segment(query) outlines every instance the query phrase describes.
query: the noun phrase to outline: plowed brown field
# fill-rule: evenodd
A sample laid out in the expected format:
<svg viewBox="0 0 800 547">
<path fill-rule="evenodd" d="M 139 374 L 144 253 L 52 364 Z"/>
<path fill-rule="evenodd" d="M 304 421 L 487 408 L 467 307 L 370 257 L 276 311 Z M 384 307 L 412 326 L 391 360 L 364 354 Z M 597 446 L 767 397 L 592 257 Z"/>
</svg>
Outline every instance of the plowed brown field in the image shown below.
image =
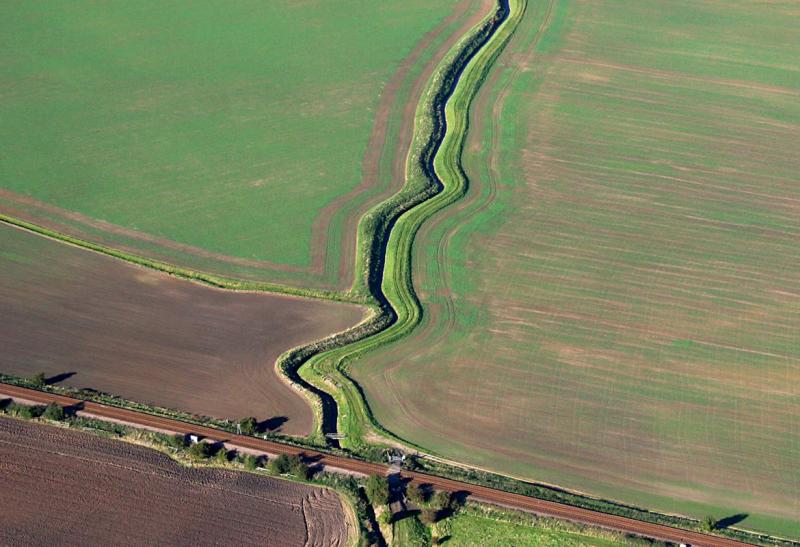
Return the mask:
<svg viewBox="0 0 800 547">
<path fill-rule="evenodd" d="M 284 418 L 274 421 L 287 434 L 307 434 L 314 420 L 308 403 L 279 377 L 273 364 L 278 356 L 290 348 L 356 325 L 363 312 L 357 306 L 274 295 L 225 292 L 157 273 L 88 251 L 72 247 L 3 225 L 0 233 L 0 372 L 26 377 L 41 371 L 49 377 L 63 376 L 63 385 L 100 390 L 138 401 L 221 418 L 235 418 L 250 414 L 261 420 Z"/>
<path fill-rule="evenodd" d="M 157 451 L 79 432 L 0 418 L 0 508 L 0 543 L 18 545 L 152 545 L 156 544 L 173 545 L 296 545 L 337 546 L 346 544 L 354 529 L 337 495 L 332 491 L 251 474 L 215 469 L 182 467 Z"/>
</svg>

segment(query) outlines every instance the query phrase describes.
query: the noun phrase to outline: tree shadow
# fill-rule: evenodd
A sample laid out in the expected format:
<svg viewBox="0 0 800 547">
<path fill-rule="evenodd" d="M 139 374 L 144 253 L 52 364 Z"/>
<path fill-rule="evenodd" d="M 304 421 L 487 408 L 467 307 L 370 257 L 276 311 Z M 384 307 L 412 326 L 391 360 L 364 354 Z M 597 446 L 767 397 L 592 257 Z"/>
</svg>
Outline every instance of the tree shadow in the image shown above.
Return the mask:
<svg viewBox="0 0 800 547">
<path fill-rule="evenodd" d="M 304 452 L 300 452 L 299 456 L 302 462 L 308 465 L 314 464 L 319 462 L 325 457 L 321 454 L 316 454 L 310 455 Z"/>
<path fill-rule="evenodd" d="M 276 416 L 262 421 L 257 424 L 257 430 L 259 433 L 266 432 L 276 432 L 280 430 L 281 426 L 287 422 L 288 418 L 284 416 Z"/>
<path fill-rule="evenodd" d="M 747 518 L 750 515 L 746 513 L 740 513 L 723 518 L 717 521 L 715 528 L 719 530 L 725 529 L 741 522 Z"/>
<path fill-rule="evenodd" d="M 78 411 L 83 410 L 84 406 L 84 402 L 80 401 L 68 406 L 64 406 L 64 412 L 66 416 L 76 416 Z"/>
<path fill-rule="evenodd" d="M 420 483 L 418 485 L 422 497 L 422 501 L 427 503 L 432 498 L 434 490 L 432 484 L 428 483 Z"/>
<path fill-rule="evenodd" d="M 467 490 L 459 490 L 451 494 L 451 505 L 458 507 L 460 507 L 464 505 L 471 494 L 471 492 Z"/>
<path fill-rule="evenodd" d="M 406 509 L 404 510 L 398 511 L 392 514 L 391 523 L 396 523 L 407 518 L 410 518 L 421 515 L 421 510 L 417 509 Z"/>
<path fill-rule="evenodd" d="M 14 401 L 10 398 L 2 398 L 4 399 L 0 399 L 0 411 L 3 411 Z"/>
<path fill-rule="evenodd" d="M 65 372 L 47 378 L 46 377 L 44 381 L 46 385 L 53 385 L 61 382 L 68 379 L 77 374 L 76 372 Z"/>
</svg>

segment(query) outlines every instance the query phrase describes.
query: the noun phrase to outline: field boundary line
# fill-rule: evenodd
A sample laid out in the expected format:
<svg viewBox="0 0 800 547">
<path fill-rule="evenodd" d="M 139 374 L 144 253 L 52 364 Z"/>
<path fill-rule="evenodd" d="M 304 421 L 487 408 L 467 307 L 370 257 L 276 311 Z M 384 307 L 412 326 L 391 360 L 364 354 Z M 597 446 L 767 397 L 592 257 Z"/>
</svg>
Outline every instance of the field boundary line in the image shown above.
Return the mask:
<svg viewBox="0 0 800 547">
<path fill-rule="evenodd" d="M 0 212 L 0 222 L 56 241 L 115 258 L 139 266 L 144 267 L 182 279 L 199 283 L 214 288 L 242 292 L 265 292 L 287 296 L 325 300 L 365 305 L 364 299 L 352 298 L 350 293 L 320 289 L 308 289 L 279 284 L 246 280 L 212 274 L 127 252 L 104 245 L 95 243 L 41 226 L 4 213 Z"/>
</svg>

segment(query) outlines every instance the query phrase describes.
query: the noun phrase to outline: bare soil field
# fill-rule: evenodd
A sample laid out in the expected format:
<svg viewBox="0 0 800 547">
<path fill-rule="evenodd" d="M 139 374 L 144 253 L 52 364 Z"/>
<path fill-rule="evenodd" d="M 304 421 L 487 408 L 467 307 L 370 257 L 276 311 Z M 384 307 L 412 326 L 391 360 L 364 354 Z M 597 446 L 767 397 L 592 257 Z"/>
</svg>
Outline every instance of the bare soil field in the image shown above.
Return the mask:
<svg viewBox="0 0 800 547">
<path fill-rule="evenodd" d="M 235 419 L 247 415 L 269 421 L 286 434 L 309 434 L 314 419 L 307 401 L 280 378 L 273 364 L 279 355 L 290 348 L 348 328 L 361 320 L 363 309 L 352 305 L 273 295 L 218 290 L 134 266 L 112 258 L 44 238 L 0 224 L 0 372 L 26 377 L 41 372 L 67 386 L 94 389 L 138 401 L 214 417 Z"/>
<path fill-rule="evenodd" d="M 66 429 L 0 418 L 0 543 L 7 545 L 155 545 L 276 545 L 343 546 L 354 533 L 354 528 L 337 494 L 333 491 L 247 473 L 216 469 L 183 467 L 155 450 Z"/>
<path fill-rule="evenodd" d="M 634 504 L 692 515 L 746 515 L 740 526 L 800 537 L 800 475 L 796 474 L 800 431 L 799 255 L 800 191 L 797 145 L 800 140 L 800 76 L 793 8 L 786 4 L 574 1 L 529 4 L 526 17 L 476 101 L 464 161 L 471 185 L 468 198 L 426 224 L 415 242 L 415 283 L 426 312 L 422 325 L 409 339 L 352 365 L 379 422 L 400 436 L 453 459 Z"/>
</svg>

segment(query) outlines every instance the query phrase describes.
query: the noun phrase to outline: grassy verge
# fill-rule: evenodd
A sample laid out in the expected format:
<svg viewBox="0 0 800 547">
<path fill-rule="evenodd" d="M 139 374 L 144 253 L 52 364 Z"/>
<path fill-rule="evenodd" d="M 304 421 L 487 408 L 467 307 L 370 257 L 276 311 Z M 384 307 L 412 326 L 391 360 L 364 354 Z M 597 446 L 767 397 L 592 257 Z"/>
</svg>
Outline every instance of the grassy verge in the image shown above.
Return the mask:
<svg viewBox="0 0 800 547">
<path fill-rule="evenodd" d="M 394 536 L 393 546 L 402 547 L 426 547 L 432 543 L 432 537 L 430 529 L 423 524 L 416 515 L 401 519 L 393 524 Z"/>
<path fill-rule="evenodd" d="M 486 547 L 513 545 L 561 546 L 591 546 L 595 547 L 665 545 L 662 543 L 586 526 L 553 519 L 549 519 L 480 504 L 469 503 L 454 515 L 433 525 L 433 533 L 436 538 L 446 538 L 446 544 L 454 547 L 479 544 Z"/>
<path fill-rule="evenodd" d="M 22 387 L 70 397 L 81 400 L 134 411 L 177 420 L 186 423 L 210 427 L 232 433 L 237 433 L 236 425 L 231 421 L 193 414 L 173 409 L 152 406 L 122 398 L 115 395 L 88 389 L 76 389 L 58 386 L 42 385 L 31 379 L 18 377 L 0 373 L 0 383 Z M 257 436 L 295 446 L 312 448 L 317 447 L 305 439 L 267 432 Z"/>
<path fill-rule="evenodd" d="M 528 482 L 490 472 L 454 465 L 428 458 L 408 457 L 403 465 L 408 469 L 510 492 L 635 519 L 690 530 L 705 531 L 699 521 L 680 516 L 663 514 L 609 500 L 594 498 L 545 485 Z M 35 389 L 99 403 L 215 428 L 236 434 L 236 425 L 228 421 L 193 415 L 169 409 L 151 407 L 103 393 L 52 386 L 35 385 L 32 380 L 0 374 L 0 382 Z M 375 447 L 355 451 L 322 446 L 307 440 L 270 433 L 255 436 L 302 448 L 308 448 L 336 455 L 380 463 L 385 461 L 385 452 Z M 800 545 L 796 542 L 733 528 L 715 531 L 717 534 L 755 544 L 790 546 Z M 110 432 L 118 436 L 128 428 L 92 419 Z M 85 418 L 72 418 L 77 421 Z"/>
<path fill-rule="evenodd" d="M 684 516 L 661 513 L 611 500 L 596 498 L 547 485 L 523 481 L 515 478 L 477 469 L 457 466 L 426 458 L 407 458 L 406 465 L 411 469 L 472 484 L 490 487 L 496 489 L 600 512 L 682 529 L 708 533 L 702 522 Z M 800 543 L 791 540 L 736 528 L 726 528 L 713 530 L 714 534 L 753 544 L 799 547 Z"/>
<path fill-rule="evenodd" d="M 359 250 L 357 270 L 361 275 L 352 289 L 354 294 L 373 294 L 383 314 L 380 320 L 385 326 L 374 334 L 347 346 L 314 356 L 299 370 L 304 379 L 322 389 L 334 387 L 339 414 L 336 427 L 344 437 L 343 445 L 353 450 L 370 450 L 365 438 L 369 431 L 378 431 L 392 439 L 391 434 L 380 426 L 371 414 L 360 387 L 347 375 L 348 364 L 365 353 L 404 337 L 420 323 L 422 311 L 413 288 L 411 269 L 411 250 L 415 234 L 427 219 L 460 198 L 466 190 L 467 180 L 460 166 L 460 154 L 466 132 L 470 103 L 491 65 L 513 32 L 525 9 L 525 2 L 518 0 L 501 0 L 494 11 L 480 23 L 449 52 L 432 79 L 418 108 L 414 138 L 408 160 L 406 183 L 401 191 L 369 212 L 359 225 Z"/>
<path fill-rule="evenodd" d="M 240 291 L 268 292 L 302 297 L 364 304 L 364 300 L 352 299 L 350 293 L 331 291 L 307 289 L 268 283 L 250 281 L 215 275 L 151 259 L 78 238 L 31 223 L 6 214 L 0 213 L 0 221 L 54 239 L 171 275 L 176 277 L 201 283 L 217 288 Z"/>
</svg>

